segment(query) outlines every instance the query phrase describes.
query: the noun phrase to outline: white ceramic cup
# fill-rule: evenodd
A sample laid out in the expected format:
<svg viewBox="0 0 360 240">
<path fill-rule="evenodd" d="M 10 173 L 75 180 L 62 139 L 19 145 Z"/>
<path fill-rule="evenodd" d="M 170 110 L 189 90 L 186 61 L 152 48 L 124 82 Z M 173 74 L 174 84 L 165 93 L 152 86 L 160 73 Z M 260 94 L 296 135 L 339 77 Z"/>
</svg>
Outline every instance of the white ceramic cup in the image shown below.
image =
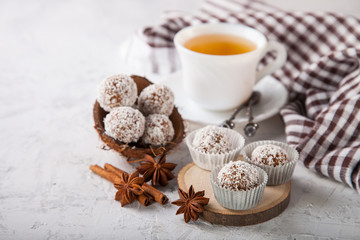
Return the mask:
<svg viewBox="0 0 360 240">
<path fill-rule="evenodd" d="M 174 38 L 174 43 L 180 58 L 182 69 L 183 88 L 190 99 L 202 108 L 209 110 L 221 111 L 235 108 L 245 102 L 251 95 L 254 86 L 259 80 L 282 66 L 286 60 L 287 55 L 285 47 L 280 43 L 272 41 L 268 41 L 262 33 L 255 29 L 240 24 L 220 23 L 213 24 L 203 24 L 187 27 L 179 31 Z M 256 45 L 255 50 L 243 54 L 227 55 L 214 55 L 199 53 L 185 48 L 184 45 L 187 41 L 197 36 L 206 34 L 229 34 L 239 36 L 249 40 Z M 255 71 L 259 62 L 265 54 L 270 51 L 277 51 L 276 59 L 267 65 L 259 71 Z"/>
</svg>

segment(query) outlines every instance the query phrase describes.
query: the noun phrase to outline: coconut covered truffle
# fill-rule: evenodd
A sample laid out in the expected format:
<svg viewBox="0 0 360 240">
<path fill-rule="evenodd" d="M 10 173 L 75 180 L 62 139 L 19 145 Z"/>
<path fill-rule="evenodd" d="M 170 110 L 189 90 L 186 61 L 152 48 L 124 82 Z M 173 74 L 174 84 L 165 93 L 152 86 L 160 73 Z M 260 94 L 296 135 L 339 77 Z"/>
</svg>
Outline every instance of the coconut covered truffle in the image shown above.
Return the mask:
<svg viewBox="0 0 360 240">
<path fill-rule="evenodd" d="M 117 107 L 124 106 L 132 106 L 135 102 L 137 98 L 137 88 L 136 84 L 133 79 L 129 76 L 124 74 L 117 74 L 119 75 L 114 75 L 107 78 L 103 80 L 100 84 L 98 88 L 98 95 L 97 100 L 103 109 L 108 112 Z"/>
<path fill-rule="evenodd" d="M 217 178 L 218 182 L 220 186 L 226 189 L 237 191 L 246 190 L 244 191 L 254 188 L 260 184 L 260 173 L 258 169 L 254 166 L 248 163 L 241 161 L 234 162 L 230 162 L 223 167 L 219 172 Z"/>
<path fill-rule="evenodd" d="M 252 153 L 251 156 L 251 161 L 257 164 L 263 164 L 274 167 L 285 164 L 287 161 L 288 163 L 288 157 L 286 152 L 280 147 L 276 145 L 271 144 L 267 144 L 265 145 L 261 145 L 255 148 Z"/>
<path fill-rule="evenodd" d="M 174 105 L 174 95 L 172 91 L 168 86 L 162 85 L 153 84 L 143 89 L 139 96 L 138 101 L 138 107 L 141 112 L 145 115 L 156 114 L 162 114 L 168 116 L 172 113 Z"/>
<path fill-rule="evenodd" d="M 172 123 L 166 115 L 156 114 L 150 114 L 152 115 L 147 116 L 145 122 L 145 129 L 144 134 L 142 138 L 142 142 L 146 144 L 157 145 L 164 145 L 168 142 L 172 140 L 174 136 L 174 129 Z"/>
<path fill-rule="evenodd" d="M 140 139 L 144 132 L 145 126 L 145 118 L 140 111 L 137 110 L 130 107 L 119 107 L 114 109 L 106 116 L 104 120 L 105 130 L 105 134 L 115 139 L 125 143 L 136 142 Z"/>
<path fill-rule="evenodd" d="M 192 143 L 194 148 L 198 151 L 202 153 L 209 154 L 222 154 L 230 151 L 232 147 L 231 140 L 224 128 L 215 126 L 207 126 L 198 130 L 196 133 L 194 137 L 193 143 Z"/>
</svg>

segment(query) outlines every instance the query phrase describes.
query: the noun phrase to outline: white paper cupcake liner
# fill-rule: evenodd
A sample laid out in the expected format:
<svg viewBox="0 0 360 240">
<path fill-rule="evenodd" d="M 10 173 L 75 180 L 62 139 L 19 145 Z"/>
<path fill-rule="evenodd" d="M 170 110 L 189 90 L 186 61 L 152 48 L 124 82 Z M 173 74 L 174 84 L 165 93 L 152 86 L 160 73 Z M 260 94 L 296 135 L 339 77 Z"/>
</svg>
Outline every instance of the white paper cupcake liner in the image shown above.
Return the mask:
<svg viewBox="0 0 360 240">
<path fill-rule="evenodd" d="M 253 165 L 253 167 L 258 169 L 260 173 L 260 184 L 256 187 L 249 190 L 243 190 L 237 191 L 231 190 L 221 187 L 218 183 L 217 176 L 222 167 L 217 167 L 213 169 L 210 175 L 210 180 L 215 197 L 219 204 L 226 208 L 233 210 L 245 210 L 253 208 L 257 206 L 261 202 L 264 192 L 268 179 L 266 172 L 257 166 Z"/>
<path fill-rule="evenodd" d="M 235 161 L 238 157 L 242 148 L 244 147 L 245 141 L 244 137 L 241 134 L 234 130 L 226 128 L 222 129 L 227 132 L 227 133 L 230 138 L 232 145 L 232 150 L 227 153 L 219 154 L 203 153 L 194 148 L 192 143 L 196 133 L 198 130 L 192 132 L 187 136 L 185 140 L 191 155 L 192 159 L 196 165 L 203 169 L 207 170 L 211 170 L 218 166 L 222 166 L 231 161 Z"/>
<path fill-rule="evenodd" d="M 279 185 L 283 184 L 287 182 L 291 179 L 293 173 L 297 162 L 299 158 L 299 154 L 294 148 L 290 146 L 285 143 L 275 141 L 268 140 L 264 141 L 259 141 L 251 143 L 247 145 L 242 149 L 240 154 L 244 156 L 244 160 L 252 164 L 254 164 L 262 168 L 267 173 L 269 178 L 267 185 Z M 266 145 L 269 144 L 275 145 L 280 147 L 288 154 L 289 161 L 283 165 L 277 166 L 275 167 L 262 164 L 258 164 L 251 161 L 251 154 L 255 148 L 261 145 Z"/>
</svg>

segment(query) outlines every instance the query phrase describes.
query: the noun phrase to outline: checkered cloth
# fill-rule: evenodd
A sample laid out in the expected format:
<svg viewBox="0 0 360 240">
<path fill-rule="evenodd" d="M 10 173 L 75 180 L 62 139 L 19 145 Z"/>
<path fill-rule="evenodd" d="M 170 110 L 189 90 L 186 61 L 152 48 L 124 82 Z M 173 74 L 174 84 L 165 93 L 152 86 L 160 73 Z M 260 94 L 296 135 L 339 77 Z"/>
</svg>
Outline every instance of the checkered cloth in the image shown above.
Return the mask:
<svg viewBox="0 0 360 240">
<path fill-rule="evenodd" d="M 145 40 L 151 48 L 149 55 L 151 72 L 167 73 L 177 70 L 179 66 L 173 45 L 173 38 L 176 32 L 186 26 L 210 22 L 221 22 L 240 23 L 256 28 L 264 34 L 271 40 L 279 41 L 286 46 L 288 53 L 288 59 L 283 68 L 276 71 L 273 75 L 286 86 L 291 94 L 291 102 L 280 111 L 286 126 L 287 142 L 300 152 L 301 160 L 305 166 L 335 180 L 343 182 L 360 192 L 360 69 L 359 65 L 360 55 L 360 20 L 350 16 L 343 16 L 333 13 L 287 12 L 269 5 L 261 1 L 251 0 L 207 0 L 198 13 L 192 15 L 184 13 L 170 12 L 161 25 L 145 28 L 142 33 Z M 271 53 L 263 62 L 271 61 Z"/>
</svg>

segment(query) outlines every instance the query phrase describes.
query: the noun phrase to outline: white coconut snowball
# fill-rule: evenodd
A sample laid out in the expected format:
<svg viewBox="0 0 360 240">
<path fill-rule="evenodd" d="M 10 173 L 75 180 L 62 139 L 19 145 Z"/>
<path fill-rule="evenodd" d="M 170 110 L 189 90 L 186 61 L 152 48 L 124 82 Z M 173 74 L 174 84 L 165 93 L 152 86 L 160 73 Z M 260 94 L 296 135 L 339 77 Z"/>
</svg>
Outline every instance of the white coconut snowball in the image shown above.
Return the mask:
<svg viewBox="0 0 360 240">
<path fill-rule="evenodd" d="M 219 183 L 221 187 L 231 190 L 237 191 L 242 190 L 249 190 L 259 185 L 260 179 L 260 174 L 257 168 L 250 164 L 242 161 L 238 161 L 234 162 L 231 161 L 222 168 L 218 174 L 217 178 Z"/>
<path fill-rule="evenodd" d="M 152 114 L 146 117 L 144 134 L 142 138 L 143 143 L 147 144 L 156 145 L 165 145 L 173 139 L 174 135 L 174 129 L 172 123 L 169 118 L 165 115 L 157 114 Z"/>
<path fill-rule="evenodd" d="M 114 109 L 106 116 L 104 120 L 105 130 L 105 134 L 111 137 L 124 143 L 137 142 L 143 134 L 145 129 L 145 118 L 142 113 L 138 110 L 134 109 L 130 107 L 119 107 Z"/>
<path fill-rule="evenodd" d="M 263 164 L 276 167 L 276 166 L 283 165 L 287 162 L 288 162 L 288 157 L 286 151 L 279 146 L 271 144 L 267 144 L 265 145 L 261 145 L 255 148 L 252 153 L 251 156 L 251 161 L 258 164 Z"/>
<path fill-rule="evenodd" d="M 199 129 L 196 133 L 193 140 L 193 144 L 194 148 L 203 153 L 218 154 L 220 154 L 228 152 L 231 150 L 232 146 L 231 140 L 224 128 L 215 126 L 206 126 L 206 127 Z"/>
<path fill-rule="evenodd" d="M 168 116 L 172 113 L 174 105 L 174 95 L 171 89 L 164 85 L 152 84 L 147 87 L 141 91 L 138 100 L 138 107 L 141 112 L 145 115 L 156 114 L 162 114 Z"/>
<path fill-rule="evenodd" d="M 114 75 L 107 78 L 103 80 L 100 84 L 98 88 L 98 93 L 97 100 L 103 109 L 108 112 L 117 107 L 124 106 L 133 106 L 137 98 L 137 86 L 133 79 L 129 76 L 124 74 L 117 74 L 119 75 Z"/>
</svg>

